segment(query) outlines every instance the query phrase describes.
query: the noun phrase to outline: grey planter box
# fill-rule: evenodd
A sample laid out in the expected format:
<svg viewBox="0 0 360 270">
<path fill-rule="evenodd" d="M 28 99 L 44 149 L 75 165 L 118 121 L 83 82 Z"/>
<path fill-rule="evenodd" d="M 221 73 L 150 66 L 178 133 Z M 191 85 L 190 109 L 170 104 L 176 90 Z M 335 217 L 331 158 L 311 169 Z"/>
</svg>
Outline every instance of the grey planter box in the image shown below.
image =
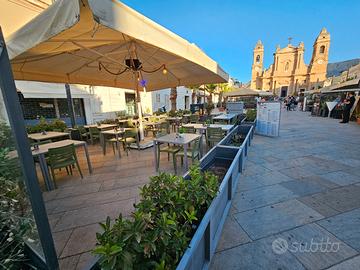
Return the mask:
<svg viewBox="0 0 360 270">
<path fill-rule="evenodd" d="M 200 160 L 200 167 L 204 170 L 210 169 L 218 165 L 227 167 L 226 173 L 220 185 L 217 197 L 215 198 L 206 212 L 191 241 L 188 248 L 185 252 L 178 265 L 177 270 L 191 270 L 208 269 L 212 257 L 215 252 L 219 239 L 220 239 L 224 223 L 230 209 L 232 199 L 236 189 L 237 183 L 240 177 L 243 161 L 242 148 L 231 148 L 217 145 Z M 186 174 L 184 178 L 188 177 Z"/>
</svg>

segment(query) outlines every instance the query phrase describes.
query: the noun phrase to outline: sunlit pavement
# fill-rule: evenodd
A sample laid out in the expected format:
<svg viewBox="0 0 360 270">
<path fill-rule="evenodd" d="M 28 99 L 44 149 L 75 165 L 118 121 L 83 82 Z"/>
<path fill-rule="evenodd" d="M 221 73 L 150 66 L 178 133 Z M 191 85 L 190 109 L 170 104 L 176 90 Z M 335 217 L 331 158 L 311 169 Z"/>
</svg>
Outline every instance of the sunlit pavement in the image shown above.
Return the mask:
<svg viewBox="0 0 360 270">
<path fill-rule="evenodd" d="M 256 136 L 250 149 L 248 158 L 245 163 L 245 170 L 239 182 L 231 210 L 224 227 L 221 239 L 211 263 L 211 269 L 330 269 L 360 269 L 360 126 L 355 123 L 339 124 L 339 120 L 309 116 L 309 113 L 282 111 L 280 138 Z"/>
</svg>

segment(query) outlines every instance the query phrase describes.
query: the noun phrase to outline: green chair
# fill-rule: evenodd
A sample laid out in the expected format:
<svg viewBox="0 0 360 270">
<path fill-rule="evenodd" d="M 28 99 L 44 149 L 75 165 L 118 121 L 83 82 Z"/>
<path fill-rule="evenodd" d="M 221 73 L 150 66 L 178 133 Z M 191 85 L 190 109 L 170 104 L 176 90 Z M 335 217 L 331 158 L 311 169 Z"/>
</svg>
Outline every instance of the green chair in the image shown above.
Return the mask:
<svg viewBox="0 0 360 270">
<path fill-rule="evenodd" d="M 181 150 L 181 147 L 173 145 L 167 144 L 168 145 L 164 147 L 160 147 L 164 144 L 158 143 L 157 145 L 158 149 L 157 154 L 157 158 L 158 162 L 157 166 L 157 170 L 159 169 L 160 161 L 160 153 L 167 153 L 168 157 L 168 162 L 170 159 L 170 155 L 171 153 L 173 160 L 173 164 L 175 168 L 176 165 L 175 154 Z M 160 137 L 164 136 L 168 134 L 166 131 L 159 131 L 161 132 L 157 133 L 156 137 Z"/>
<path fill-rule="evenodd" d="M 76 165 L 79 171 L 81 178 L 83 178 L 83 175 L 80 168 L 78 161 L 74 144 L 64 146 L 55 148 L 49 148 L 48 153 L 47 163 L 50 168 L 55 187 L 56 187 L 56 183 L 55 172 L 56 169 L 66 168 L 67 172 L 71 174 L 72 176 L 72 166 Z"/>
<path fill-rule="evenodd" d="M 93 145 L 95 140 L 100 140 L 100 130 L 96 127 L 89 127 L 89 133 L 91 142 Z"/>
<path fill-rule="evenodd" d="M 185 134 L 186 133 L 196 134 L 196 130 L 194 126 L 182 126 L 182 128 Z"/>
<path fill-rule="evenodd" d="M 199 119 L 199 115 L 195 114 L 191 114 L 193 115 L 190 115 L 189 119 L 190 123 L 198 123 Z"/>
<path fill-rule="evenodd" d="M 192 143 L 190 145 L 187 150 L 187 157 L 191 158 L 193 163 L 197 157 L 198 160 L 200 160 L 200 148 L 201 138 L 197 139 Z M 176 153 L 174 159 L 174 166 L 175 174 L 177 171 L 177 157 L 181 157 L 181 164 L 183 164 L 183 160 L 185 156 L 184 150 L 182 149 Z"/>
<path fill-rule="evenodd" d="M 225 135 L 221 127 L 217 128 L 214 128 L 208 127 L 206 131 L 206 137 L 207 145 L 210 147 L 214 146 L 214 144 L 216 144 L 221 141 L 224 137 Z"/>
<path fill-rule="evenodd" d="M 123 137 L 118 140 L 121 142 L 122 142 L 124 150 L 128 156 L 128 152 L 130 149 L 130 145 L 133 143 L 137 143 L 138 149 L 140 149 L 139 144 L 138 132 L 137 128 L 132 128 L 134 129 L 125 130 Z"/>
<path fill-rule="evenodd" d="M 82 140 L 83 140 L 87 141 L 90 137 L 90 132 L 87 131 L 84 126 L 78 126 L 77 129 L 78 129 Z"/>
</svg>

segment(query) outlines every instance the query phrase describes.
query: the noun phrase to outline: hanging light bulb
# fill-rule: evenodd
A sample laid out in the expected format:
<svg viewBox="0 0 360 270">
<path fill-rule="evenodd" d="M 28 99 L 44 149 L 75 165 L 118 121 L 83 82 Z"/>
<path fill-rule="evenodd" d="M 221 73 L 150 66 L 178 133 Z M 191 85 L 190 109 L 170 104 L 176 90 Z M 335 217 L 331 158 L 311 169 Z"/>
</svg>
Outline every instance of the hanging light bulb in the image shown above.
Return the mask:
<svg viewBox="0 0 360 270">
<path fill-rule="evenodd" d="M 168 71 L 164 65 L 163 71 L 162 71 L 164 75 L 166 75 Z"/>
</svg>

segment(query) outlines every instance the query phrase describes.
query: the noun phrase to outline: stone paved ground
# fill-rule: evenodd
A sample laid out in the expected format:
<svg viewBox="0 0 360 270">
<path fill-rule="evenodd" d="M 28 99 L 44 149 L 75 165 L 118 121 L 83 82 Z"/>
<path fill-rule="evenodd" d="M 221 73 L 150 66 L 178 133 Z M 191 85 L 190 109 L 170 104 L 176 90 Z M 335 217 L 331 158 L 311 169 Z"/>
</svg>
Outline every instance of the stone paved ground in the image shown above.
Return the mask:
<svg viewBox="0 0 360 270">
<path fill-rule="evenodd" d="M 255 136 L 248 158 L 245 163 L 245 170 L 239 182 L 231 210 L 224 227 L 223 232 L 210 268 L 211 270 L 244 269 L 248 270 L 257 269 L 283 269 L 322 269 L 341 270 L 360 269 L 360 126 L 355 123 L 344 125 L 333 119 L 309 117 L 307 113 L 282 111 L 281 136 L 276 138 Z"/>
<path fill-rule="evenodd" d="M 121 214 L 126 217 L 133 211 L 133 205 L 139 198 L 139 187 L 149 182 L 149 177 L 155 173 L 153 148 L 140 151 L 131 150 L 128 157 L 122 150 L 122 159 L 113 153 L 109 148 L 105 157 L 102 153 L 101 147 L 97 144 L 88 146 L 94 171 L 91 176 L 88 171 L 83 151 L 78 150 L 78 156 L 84 175 L 84 179 L 80 178 L 76 169 L 73 176 L 67 176 L 64 169 L 57 174 L 57 189 L 43 194 L 44 199 L 61 269 L 68 270 L 83 269 L 92 258 L 91 252 L 96 242 L 96 232 L 100 231 L 99 222 L 104 222 L 107 216 L 114 218 Z M 167 154 L 161 154 L 160 170 L 174 173 L 172 162 L 167 160 Z M 177 167 L 180 172 L 180 160 Z"/>
</svg>

